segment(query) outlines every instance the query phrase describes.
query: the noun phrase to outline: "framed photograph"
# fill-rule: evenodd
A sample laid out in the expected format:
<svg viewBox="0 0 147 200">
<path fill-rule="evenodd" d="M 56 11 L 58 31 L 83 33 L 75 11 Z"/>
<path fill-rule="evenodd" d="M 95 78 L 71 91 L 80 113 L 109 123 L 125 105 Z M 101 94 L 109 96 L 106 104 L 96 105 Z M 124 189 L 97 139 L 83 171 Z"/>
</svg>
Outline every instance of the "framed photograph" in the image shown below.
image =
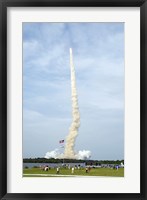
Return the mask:
<svg viewBox="0 0 147 200">
<path fill-rule="evenodd" d="M 83 198 L 90 199 L 94 198 L 101 199 L 147 199 L 146 184 L 147 179 L 146 174 L 147 159 L 146 150 L 146 91 L 147 87 L 146 82 L 146 33 L 147 23 L 146 19 L 147 7 L 147 2 L 138 0 L 124 1 L 102 1 L 98 0 L 92 1 L 82 1 L 26 0 L 7 0 L 0 2 L 0 44 L 0 57 L 1 63 L 0 70 L 0 104 L 1 108 L 0 125 L 1 148 L 0 155 L 0 175 L 1 179 L 0 194 L 1 199 L 35 199 L 40 198 L 53 199 L 76 199 Z"/>
</svg>

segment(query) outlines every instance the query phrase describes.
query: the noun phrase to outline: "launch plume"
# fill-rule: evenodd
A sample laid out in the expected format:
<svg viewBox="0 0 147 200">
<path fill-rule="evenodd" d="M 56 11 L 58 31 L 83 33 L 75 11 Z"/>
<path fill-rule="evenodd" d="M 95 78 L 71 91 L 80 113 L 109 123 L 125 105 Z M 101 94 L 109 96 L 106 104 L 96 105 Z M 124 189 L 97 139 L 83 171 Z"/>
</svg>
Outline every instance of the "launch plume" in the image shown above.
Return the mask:
<svg viewBox="0 0 147 200">
<path fill-rule="evenodd" d="M 64 154 L 60 152 L 60 150 L 59 149 L 55 149 L 55 150 L 50 151 L 45 154 L 44 158 L 48 159 L 52 158 L 57 159 L 63 159 L 64 158 Z M 76 152 L 75 159 L 79 160 L 83 160 L 88 159 L 91 157 L 91 151 L 87 150 L 80 150 L 77 154 Z"/>
<path fill-rule="evenodd" d="M 48 159 L 51 158 L 55 158 L 56 159 L 60 157 L 61 155 L 58 149 L 56 149 L 52 151 L 46 153 L 44 157 Z"/>
<path fill-rule="evenodd" d="M 87 159 L 89 159 L 91 156 L 91 151 L 87 150 L 80 150 L 76 155 L 76 159 L 82 160 Z"/>
<path fill-rule="evenodd" d="M 80 126 L 80 115 L 78 105 L 78 98 L 77 94 L 76 85 L 75 71 L 73 61 L 72 50 L 70 47 L 70 60 L 71 78 L 71 88 L 72 106 L 72 121 L 71 125 L 69 129 L 69 133 L 66 139 L 66 141 L 64 155 L 65 158 L 75 158 L 76 156 L 75 152 L 74 151 L 74 147 L 76 138 L 78 134 L 78 130 Z"/>
<path fill-rule="evenodd" d="M 78 99 L 76 86 L 76 82 L 75 71 L 73 61 L 72 50 L 70 47 L 70 60 L 71 78 L 71 90 L 72 108 L 72 121 L 71 125 L 69 129 L 69 133 L 66 138 L 65 148 L 64 153 L 60 153 L 59 149 L 56 149 L 52 151 L 50 151 L 45 154 L 45 158 L 50 159 L 48 158 L 53 158 L 58 159 L 56 158 L 63 159 L 61 158 L 74 159 L 87 159 L 91 157 L 91 151 L 87 150 L 80 150 L 79 152 L 75 152 L 74 149 L 76 138 L 78 134 L 78 130 L 80 126 L 80 116 L 78 104 Z"/>
</svg>

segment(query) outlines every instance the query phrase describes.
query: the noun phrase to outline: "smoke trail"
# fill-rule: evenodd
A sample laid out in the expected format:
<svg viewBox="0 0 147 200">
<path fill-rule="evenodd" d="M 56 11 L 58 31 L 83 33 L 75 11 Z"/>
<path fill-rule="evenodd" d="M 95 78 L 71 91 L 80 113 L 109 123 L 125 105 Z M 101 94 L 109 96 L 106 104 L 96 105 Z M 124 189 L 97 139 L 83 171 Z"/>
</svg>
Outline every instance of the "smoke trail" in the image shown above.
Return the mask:
<svg viewBox="0 0 147 200">
<path fill-rule="evenodd" d="M 75 158 L 76 156 L 74 150 L 75 141 L 78 134 L 78 129 L 80 126 L 80 117 L 78 105 L 78 98 L 77 94 L 76 85 L 75 71 L 73 61 L 72 53 L 72 49 L 70 47 L 70 60 L 71 76 L 71 88 L 72 104 L 72 121 L 71 125 L 69 129 L 69 133 L 66 139 L 66 141 L 64 155 L 65 158 Z"/>
<path fill-rule="evenodd" d="M 66 139 L 66 141 L 64 153 L 60 153 L 59 149 L 56 149 L 52 151 L 50 151 L 45 154 L 45 158 L 49 159 L 50 158 L 60 159 L 64 158 L 75 159 L 89 159 L 91 156 L 91 151 L 89 150 L 81 150 L 77 152 L 74 152 L 74 147 L 76 138 L 78 134 L 78 129 L 80 126 L 80 117 L 78 105 L 78 99 L 76 87 L 75 72 L 74 66 L 73 63 L 72 50 L 70 47 L 70 59 L 71 77 L 71 88 L 72 106 L 72 121 L 71 125 L 69 129 L 69 133 Z"/>
</svg>

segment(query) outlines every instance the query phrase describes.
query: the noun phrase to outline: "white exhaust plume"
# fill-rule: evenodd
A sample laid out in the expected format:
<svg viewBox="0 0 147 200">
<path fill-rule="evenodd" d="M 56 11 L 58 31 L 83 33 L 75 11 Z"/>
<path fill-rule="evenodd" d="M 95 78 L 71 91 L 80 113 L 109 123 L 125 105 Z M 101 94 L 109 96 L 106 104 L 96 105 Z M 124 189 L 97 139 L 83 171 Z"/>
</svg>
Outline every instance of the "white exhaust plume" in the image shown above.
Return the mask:
<svg viewBox="0 0 147 200">
<path fill-rule="evenodd" d="M 50 158 L 55 158 L 55 159 L 59 158 L 63 156 L 64 155 L 60 153 L 59 149 L 55 149 L 55 150 L 48 152 L 45 154 L 45 158 L 49 159 Z"/>
<path fill-rule="evenodd" d="M 72 122 L 70 127 L 68 137 L 67 135 L 66 141 L 64 155 L 65 158 L 75 158 L 76 156 L 75 157 L 74 147 L 76 138 L 78 134 L 78 129 L 80 126 L 80 115 L 78 105 L 78 98 L 77 94 L 76 85 L 75 71 L 73 61 L 72 50 L 70 47 L 70 60 L 71 76 L 71 88 L 72 104 L 72 118 L 73 116 Z"/>
<path fill-rule="evenodd" d="M 84 150 L 77 152 L 74 151 L 75 141 L 78 134 L 78 130 L 80 126 L 80 115 L 78 105 L 78 99 L 76 87 L 76 82 L 75 71 L 73 61 L 72 50 L 70 47 L 70 60 L 71 78 L 71 88 L 72 106 L 72 121 L 71 125 L 69 129 L 69 133 L 66 138 L 66 141 L 64 153 L 60 153 L 59 149 L 56 149 L 52 151 L 46 153 L 45 158 L 53 158 L 58 159 L 56 158 L 63 159 L 61 158 L 74 159 L 89 159 L 91 156 L 91 152 L 88 150 Z"/>
<path fill-rule="evenodd" d="M 79 151 L 76 155 L 76 159 L 82 160 L 89 159 L 91 156 L 91 151 L 87 150 L 81 150 L 83 151 Z"/>
<path fill-rule="evenodd" d="M 59 151 L 59 149 L 55 149 L 55 150 L 48 152 L 45 154 L 44 158 L 48 159 L 52 158 L 57 159 L 63 159 L 64 158 L 64 154 Z M 91 156 L 91 152 L 88 150 L 81 150 L 77 153 L 76 153 L 74 158 L 78 160 L 82 160 L 89 159 Z"/>
</svg>

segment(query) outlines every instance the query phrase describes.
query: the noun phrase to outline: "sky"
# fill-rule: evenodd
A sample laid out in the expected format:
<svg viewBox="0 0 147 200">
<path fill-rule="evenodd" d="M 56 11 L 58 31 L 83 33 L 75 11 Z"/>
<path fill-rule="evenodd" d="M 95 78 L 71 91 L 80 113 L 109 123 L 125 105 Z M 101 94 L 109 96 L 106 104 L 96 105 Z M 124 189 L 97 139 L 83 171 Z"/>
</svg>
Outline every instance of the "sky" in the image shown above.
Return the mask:
<svg viewBox="0 0 147 200">
<path fill-rule="evenodd" d="M 59 140 L 65 139 L 68 134 L 72 119 L 71 96 L 70 70 L 69 57 L 69 48 L 72 48 L 74 63 L 76 74 L 76 80 L 81 124 L 79 130 L 79 134 L 76 140 L 75 151 L 86 150 L 91 151 L 91 159 L 106 160 L 111 160 L 124 159 L 124 23 L 23 23 L 23 158 L 44 157 L 46 153 L 58 148 L 60 152 Z"/>
</svg>

